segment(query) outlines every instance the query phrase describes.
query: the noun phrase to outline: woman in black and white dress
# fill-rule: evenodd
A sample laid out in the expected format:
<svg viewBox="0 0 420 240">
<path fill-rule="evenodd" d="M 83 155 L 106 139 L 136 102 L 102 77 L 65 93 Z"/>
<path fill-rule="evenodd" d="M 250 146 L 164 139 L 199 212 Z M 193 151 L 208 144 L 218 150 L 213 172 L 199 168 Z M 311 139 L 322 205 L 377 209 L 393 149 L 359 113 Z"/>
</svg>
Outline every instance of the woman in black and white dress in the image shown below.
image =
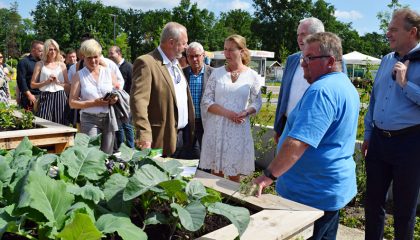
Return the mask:
<svg viewBox="0 0 420 240">
<path fill-rule="evenodd" d="M 41 61 L 37 62 L 32 76 L 31 83 L 31 88 L 39 88 L 41 92 L 39 99 L 38 108 L 35 116 L 58 123 L 66 125 L 68 123 L 64 113 L 67 102 L 67 98 L 65 90 L 69 91 L 69 86 L 66 65 L 62 62 L 58 43 L 52 39 L 47 39 L 44 44 L 44 50 Z"/>
</svg>

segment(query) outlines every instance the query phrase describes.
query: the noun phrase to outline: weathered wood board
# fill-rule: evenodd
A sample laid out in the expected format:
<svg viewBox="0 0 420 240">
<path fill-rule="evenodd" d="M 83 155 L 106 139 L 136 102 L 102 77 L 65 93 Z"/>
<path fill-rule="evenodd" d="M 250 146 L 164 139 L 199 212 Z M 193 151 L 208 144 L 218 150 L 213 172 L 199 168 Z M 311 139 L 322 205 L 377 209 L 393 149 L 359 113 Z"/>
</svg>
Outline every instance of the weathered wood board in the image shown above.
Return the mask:
<svg viewBox="0 0 420 240">
<path fill-rule="evenodd" d="M 256 209 L 261 209 L 262 211 L 252 215 L 250 223 L 245 233 L 241 236 L 241 240 L 249 240 L 262 239 L 266 240 L 289 239 L 301 238 L 306 239 L 312 236 L 314 222 L 323 215 L 323 211 L 270 194 L 265 194 L 258 198 L 253 196 L 245 196 L 237 192 L 241 184 L 198 170 L 195 175 L 194 179 L 202 182 L 205 186 L 218 191 L 225 195 L 252 206 Z M 233 240 L 239 235 L 237 230 L 232 224 L 225 227 L 207 234 L 197 239 L 200 240 Z"/>
<path fill-rule="evenodd" d="M 0 149 L 15 149 L 25 136 L 27 136 L 33 145 L 40 147 L 53 146 L 54 148 L 53 152 L 58 153 L 62 152 L 66 147 L 74 145 L 74 136 L 77 131 L 77 129 L 62 125 L 40 118 L 36 117 L 34 123 L 40 128 L 32 129 L 18 130 L 10 131 L 6 131 L 0 132 Z"/>
</svg>

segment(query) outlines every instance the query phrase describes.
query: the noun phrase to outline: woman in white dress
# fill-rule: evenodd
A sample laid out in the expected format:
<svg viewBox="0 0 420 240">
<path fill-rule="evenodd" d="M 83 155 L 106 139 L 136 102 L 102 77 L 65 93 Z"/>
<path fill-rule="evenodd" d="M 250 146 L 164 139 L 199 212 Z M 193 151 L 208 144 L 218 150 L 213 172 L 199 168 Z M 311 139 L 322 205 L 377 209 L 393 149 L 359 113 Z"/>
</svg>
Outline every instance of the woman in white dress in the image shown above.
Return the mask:
<svg viewBox="0 0 420 240">
<path fill-rule="evenodd" d="M 250 55 L 249 51 L 246 47 L 246 41 L 244 37 L 237 35 L 232 35 L 225 40 L 224 47 L 224 53 L 226 60 L 226 65 L 214 70 L 208 81 L 201 103 L 202 112 L 207 112 L 207 117 L 204 122 L 204 132 L 202 148 L 199 167 L 205 169 L 211 169 L 213 174 L 220 176 L 227 175 L 230 180 L 239 182 L 241 174 L 246 175 L 252 173 L 255 169 L 254 161 L 255 161 L 253 138 L 252 137 L 249 116 L 256 113 L 260 110 L 262 103 L 260 91 L 259 76 L 255 71 L 246 66 L 250 61 Z"/>
</svg>

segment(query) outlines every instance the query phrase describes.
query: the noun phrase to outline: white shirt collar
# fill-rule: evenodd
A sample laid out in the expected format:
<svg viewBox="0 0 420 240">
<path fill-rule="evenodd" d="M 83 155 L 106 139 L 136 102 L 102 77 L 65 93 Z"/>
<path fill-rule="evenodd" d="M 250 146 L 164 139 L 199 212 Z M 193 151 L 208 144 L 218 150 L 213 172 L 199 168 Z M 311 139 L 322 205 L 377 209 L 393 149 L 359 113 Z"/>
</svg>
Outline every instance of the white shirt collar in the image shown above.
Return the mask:
<svg viewBox="0 0 420 240">
<path fill-rule="evenodd" d="M 176 58 L 171 62 L 168 57 L 167 57 L 163 51 L 159 45 L 158 50 L 161 55 L 163 60 L 163 64 L 166 65 L 170 64 L 171 66 L 176 65 L 174 66 L 178 65 L 178 60 Z"/>
</svg>

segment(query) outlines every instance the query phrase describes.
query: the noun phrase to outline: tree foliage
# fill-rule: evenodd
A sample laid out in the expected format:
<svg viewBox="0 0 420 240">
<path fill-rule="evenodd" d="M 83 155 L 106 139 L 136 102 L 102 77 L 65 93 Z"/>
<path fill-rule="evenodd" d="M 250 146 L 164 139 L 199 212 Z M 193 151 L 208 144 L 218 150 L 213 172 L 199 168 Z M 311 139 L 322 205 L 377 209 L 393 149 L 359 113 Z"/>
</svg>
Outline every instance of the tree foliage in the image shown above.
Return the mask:
<svg viewBox="0 0 420 240">
<path fill-rule="evenodd" d="M 188 30 L 189 42 L 198 41 L 209 51 L 222 50 L 225 37 L 234 34 L 239 34 L 245 37 L 249 48 L 266 50 L 275 52 L 276 60 L 283 60 L 290 54 L 299 50 L 296 41 L 296 30 L 300 20 L 311 16 L 319 18 L 325 25 L 327 31 L 336 33 L 343 41 L 343 53 L 357 50 L 378 57 L 383 56 L 389 49 L 384 35 L 375 32 L 366 34 L 362 36 L 353 28 L 351 23 L 345 23 L 338 21 L 334 15 L 336 9 L 332 4 L 322 0 L 315 1 L 307 0 L 253 0 L 254 14 L 241 10 L 233 10 L 221 13 L 217 18 L 213 12 L 206 9 L 201 9 L 197 3 L 190 0 L 181 0 L 178 6 L 171 9 L 162 9 L 146 11 L 135 9 L 123 9 L 116 7 L 106 6 L 99 0 L 38 0 L 36 7 L 32 12 L 33 20 L 21 18 L 17 12 L 18 2 L 12 3 L 10 9 L 0 9 L 0 20 L 4 24 L 0 31 L 0 39 L 4 39 L 0 44 L 0 49 L 8 55 L 18 58 L 22 53 L 29 51 L 31 41 L 35 39 L 42 40 L 53 38 L 59 43 L 62 50 L 77 49 L 80 45 L 80 39 L 82 34 L 89 32 L 102 44 L 105 56 L 110 46 L 114 44 L 114 15 L 115 19 L 116 40 L 122 51 L 125 58 L 132 61 L 140 55 L 148 53 L 159 45 L 160 34 L 163 27 L 168 21 L 176 21 L 186 26 Z M 379 12 L 377 16 L 381 23 L 380 27 L 385 33 L 392 11 L 402 6 L 398 0 L 392 0 L 388 6 L 390 11 Z"/>
</svg>

